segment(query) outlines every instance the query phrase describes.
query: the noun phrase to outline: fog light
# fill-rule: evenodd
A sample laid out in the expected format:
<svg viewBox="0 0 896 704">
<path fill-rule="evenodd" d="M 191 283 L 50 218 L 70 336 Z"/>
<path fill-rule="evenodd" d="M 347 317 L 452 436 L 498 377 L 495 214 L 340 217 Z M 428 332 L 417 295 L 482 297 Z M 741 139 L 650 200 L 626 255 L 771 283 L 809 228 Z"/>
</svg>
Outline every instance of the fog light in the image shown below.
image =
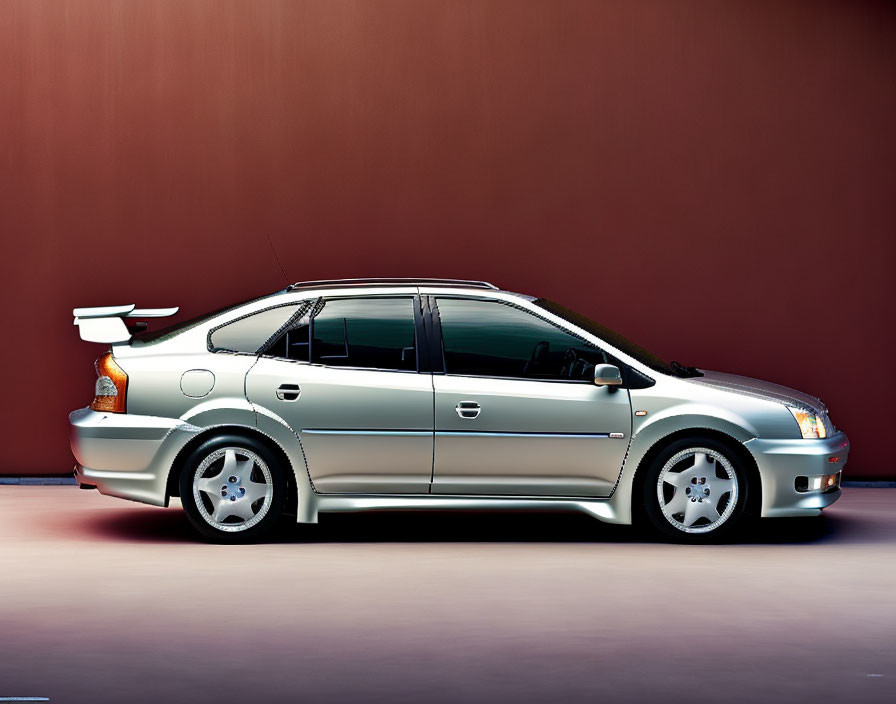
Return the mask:
<svg viewBox="0 0 896 704">
<path fill-rule="evenodd" d="M 800 476 L 795 479 L 795 490 L 802 493 L 814 491 L 825 491 L 839 487 L 841 472 L 833 474 L 809 476 Z"/>
</svg>

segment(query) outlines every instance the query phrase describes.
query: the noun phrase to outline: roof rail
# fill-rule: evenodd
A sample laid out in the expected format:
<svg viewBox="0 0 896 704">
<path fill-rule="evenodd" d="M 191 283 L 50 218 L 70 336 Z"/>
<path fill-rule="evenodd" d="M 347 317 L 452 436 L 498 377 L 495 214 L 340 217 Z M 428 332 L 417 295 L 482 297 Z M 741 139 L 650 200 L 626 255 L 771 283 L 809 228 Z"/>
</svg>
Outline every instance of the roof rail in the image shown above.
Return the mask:
<svg viewBox="0 0 896 704">
<path fill-rule="evenodd" d="M 286 287 L 289 291 L 301 289 L 317 288 L 339 286 L 347 286 L 356 287 L 386 285 L 431 285 L 462 286 L 498 290 L 497 286 L 488 282 L 471 280 L 434 278 L 353 278 L 345 279 L 317 280 L 297 282 Z"/>
</svg>

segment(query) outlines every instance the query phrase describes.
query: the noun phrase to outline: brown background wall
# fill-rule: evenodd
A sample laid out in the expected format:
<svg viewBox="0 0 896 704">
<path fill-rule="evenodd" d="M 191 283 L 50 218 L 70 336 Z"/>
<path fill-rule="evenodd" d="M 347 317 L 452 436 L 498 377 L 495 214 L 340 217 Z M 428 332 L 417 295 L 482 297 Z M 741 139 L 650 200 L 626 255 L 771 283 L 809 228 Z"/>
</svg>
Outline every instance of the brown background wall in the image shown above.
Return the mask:
<svg viewBox="0 0 896 704">
<path fill-rule="evenodd" d="M 73 306 L 134 302 L 146 306 L 180 305 L 187 316 L 284 285 L 264 235 L 270 235 L 291 279 L 375 275 L 472 277 L 564 301 L 671 359 L 778 381 L 822 396 L 855 445 L 849 475 L 892 479 L 894 264 L 896 260 L 896 4 L 885 2 L 292 2 L 22 0 L 0 3 L 0 211 L 4 393 L 0 421 L 4 441 L 0 474 L 63 473 L 70 469 L 66 413 L 92 398 L 92 362 L 101 349 L 80 341 L 69 314 Z"/>
</svg>

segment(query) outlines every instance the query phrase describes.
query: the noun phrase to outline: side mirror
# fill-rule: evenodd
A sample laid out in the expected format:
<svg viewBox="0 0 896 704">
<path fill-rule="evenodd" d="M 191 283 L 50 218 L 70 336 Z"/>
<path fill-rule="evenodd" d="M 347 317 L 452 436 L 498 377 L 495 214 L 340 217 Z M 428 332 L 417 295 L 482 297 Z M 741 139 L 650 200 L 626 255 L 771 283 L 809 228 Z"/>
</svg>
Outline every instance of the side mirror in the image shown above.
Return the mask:
<svg viewBox="0 0 896 704">
<path fill-rule="evenodd" d="M 594 371 L 594 383 L 599 386 L 618 386 L 622 384 L 622 379 L 620 370 L 617 366 L 609 364 L 596 364 Z"/>
</svg>

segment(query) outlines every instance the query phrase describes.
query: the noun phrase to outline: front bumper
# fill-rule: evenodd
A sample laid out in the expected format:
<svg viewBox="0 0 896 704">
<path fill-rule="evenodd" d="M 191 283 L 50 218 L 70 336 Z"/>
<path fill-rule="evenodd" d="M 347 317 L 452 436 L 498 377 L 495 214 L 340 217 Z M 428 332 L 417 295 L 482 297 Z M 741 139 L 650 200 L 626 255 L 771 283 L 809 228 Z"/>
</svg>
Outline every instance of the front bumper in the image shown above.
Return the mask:
<svg viewBox="0 0 896 704">
<path fill-rule="evenodd" d="M 758 466 L 762 487 L 761 517 L 784 517 L 817 515 L 824 508 L 835 502 L 842 495 L 839 487 L 827 490 L 797 491 L 796 484 L 797 478 L 831 474 L 841 471 L 846 463 L 850 447 L 848 439 L 844 433 L 838 432 L 829 438 L 818 440 L 797 439 L 783 440 L 768 440 L 756 438 L 745 443 L 745 447 L 750 451 Z"/>
<path fill-rule="evenodd" d="M 101 493 L 160 506 L 167 506 L 167 482 L 170 469 L 179 451 L 200 429 L 180 420 L 151 416 L 98 412 L 85 408 L 70 413 L 72 451 L 78 463 L 74 473 L 79 486 L 96 487 Z"/>
</svg>

